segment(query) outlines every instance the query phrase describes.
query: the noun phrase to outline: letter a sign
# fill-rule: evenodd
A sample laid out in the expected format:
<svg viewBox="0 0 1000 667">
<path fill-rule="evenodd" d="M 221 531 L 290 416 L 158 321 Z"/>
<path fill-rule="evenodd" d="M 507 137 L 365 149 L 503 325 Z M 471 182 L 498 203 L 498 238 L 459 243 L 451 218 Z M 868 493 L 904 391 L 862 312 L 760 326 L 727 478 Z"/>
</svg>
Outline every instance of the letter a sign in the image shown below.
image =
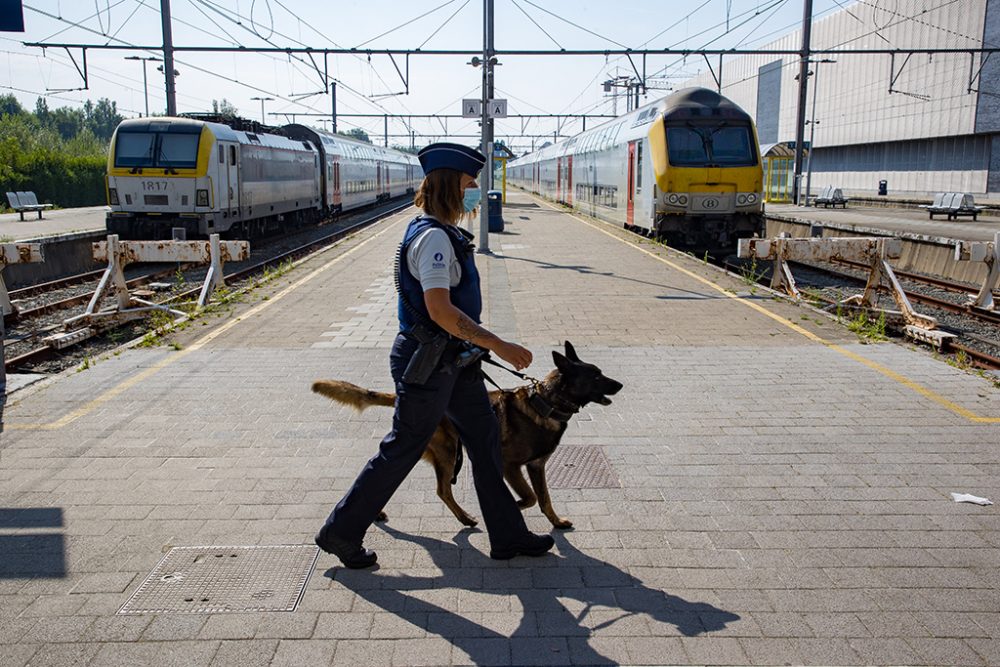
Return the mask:
<svg viewBox="0 0 1000 667">
<path fill-rule="evenodd" d="M 463 99 L 462 104 L 462 116 L 465 118 L 479 118 L 482 114 L 482 103 L 480 99 Z"/>
<path fill-rule="evenodd" d="M 507 118 L 507 99 L 490 99 L 488 105 L 488 115 L 492 118 Z"/>
</svg>

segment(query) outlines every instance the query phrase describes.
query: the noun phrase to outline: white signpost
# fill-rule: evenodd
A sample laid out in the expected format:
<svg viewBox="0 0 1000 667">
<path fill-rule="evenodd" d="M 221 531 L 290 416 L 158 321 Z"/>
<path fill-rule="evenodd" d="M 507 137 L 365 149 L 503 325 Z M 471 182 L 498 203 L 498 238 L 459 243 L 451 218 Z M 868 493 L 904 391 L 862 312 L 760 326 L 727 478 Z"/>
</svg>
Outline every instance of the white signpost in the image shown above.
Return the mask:
<svg viewBox="0 0 1000 667">
<path fill-rule="evenodd" d="M 507 118 L 507 99 L 491 99 L 488 103 L 488 115 L 492 118 Z"/>
<path fill-rule="evenodd" d="M 479 99 L 463 99 L 462 104 L 462 116 L 465 118 L 480 118 L 482 115 L 482 101 Z"/>
</svg>

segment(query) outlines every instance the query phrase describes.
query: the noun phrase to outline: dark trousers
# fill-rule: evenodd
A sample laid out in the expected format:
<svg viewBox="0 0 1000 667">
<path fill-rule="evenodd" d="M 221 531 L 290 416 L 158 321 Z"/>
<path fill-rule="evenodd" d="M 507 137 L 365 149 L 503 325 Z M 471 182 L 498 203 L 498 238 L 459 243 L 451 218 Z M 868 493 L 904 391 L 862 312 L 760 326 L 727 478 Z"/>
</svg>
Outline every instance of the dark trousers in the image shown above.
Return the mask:
<svg viewBox="0 0 1000 667">
<path fill-rule="evenodd" d="M 324 529 L 343 539 L 360 540 L 394 493 L 419 460 L 442 417 L 447 416 L 456 426 L 469 458 L 480 507 L 492 547 L 504 548 L 528 532 L 522 514 L 503 479 L 498 423 L 477 365 L 463 369 L 436 370 L 426 384 L 419 386 L 402 382 L 401 378 L 418 344 L 413 338 L 400 334 L 396 339 L 389 359 L 397 395 L 392 431 L 380 442 L 379 452 L 369 460 L 351 488 L 330 514 Z"/>
</svg>

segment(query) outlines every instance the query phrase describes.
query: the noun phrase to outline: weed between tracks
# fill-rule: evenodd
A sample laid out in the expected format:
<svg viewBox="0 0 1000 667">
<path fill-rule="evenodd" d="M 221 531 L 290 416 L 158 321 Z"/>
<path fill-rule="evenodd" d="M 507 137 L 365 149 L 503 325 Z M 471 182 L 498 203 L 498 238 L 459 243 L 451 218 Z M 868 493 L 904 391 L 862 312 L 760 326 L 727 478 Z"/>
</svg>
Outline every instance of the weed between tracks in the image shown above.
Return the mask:
<svg viewBox="0 0 1000 667">
<path fill-rule="evenodd" d="M 188 313 L 187 319 L 177 322 L 172 314 L 166 311 L 154 311 L 146 320 L 147 330 L 137 347 L 154 347 L 166 343 L 165 338 L 168 333 L 183 331 L 192 325 L 195 320 L 207 315 L 214 315 L 218 318 L 227 318 L 235 314 L 235 304 L 246 302 L 247 296 L 257 289 L 287 274 L 294 266 L 293 259 L 286 259 L 274 267 L 265 267 L 263 275 L 239 290 L 225 285 L 216 290 L 210 303 L 203 309 L 198 310 L 194 302 L 179 304 L 174 307 Z M 185 283 L 183 274 L 179 270 L 174 280 L 179 290 L 184 287 Z M 168 344 L 174 350 L 180 350 L 184 347 L 177 341 L 173 341 Z M 263 295 L 260 300 L 268 300 L 268 295 Z M 202 326 L 207 326 L 207 322 L 201 321 Z"/>
<path fill-rule="evenodd" d="M 866 311 L 859 311 L 849 320 L 847 320 L 846 325 L 848 329 L 858 335 L 862 342 L 878 342 L 887 340 L 886 325 L 886 321 L 885 314 L 880 311 L 878 319 L 872 319 Z M 838 321 L 841 321 L 841 315 L 838 306 Z"/>
</svg>

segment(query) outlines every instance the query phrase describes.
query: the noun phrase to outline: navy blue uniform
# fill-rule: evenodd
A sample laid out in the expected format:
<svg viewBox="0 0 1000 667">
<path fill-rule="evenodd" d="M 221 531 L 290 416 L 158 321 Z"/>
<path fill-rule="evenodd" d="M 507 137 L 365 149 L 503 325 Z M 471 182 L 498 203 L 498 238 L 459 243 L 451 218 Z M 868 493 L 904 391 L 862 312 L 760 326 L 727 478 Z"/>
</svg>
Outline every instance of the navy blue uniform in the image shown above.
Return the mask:
<svg viewBox="0 0 1000 667">
<path fill-rule="evenodd" d="M 523 517 L 503 479 L 498 425 L 477 363 L 458 370 L 443 362 L 424 385 L 415 385 L 401 381 L 403 374 L 419 343 L 409 332 L 417 319 L 399 300 L 400 329 L 390 354 L 390 367 L 397 394 L 392 430 L 381 442 L 378 453 L 370 459 L 351 488 L 329 516 L 324 529 L 345 540 L 360 542 L 368 528 L 421 457 L 428 442 L 445 415 L 453 422 L 468 453 L 479 503 L 493 548 L 505 548 L 529 534 Z M 406 259 L 408 246 L 424 231 L 433 226 L 446 230 L 462 269 L 461 281 L 450 289 L 451 303 L 475 321 L 480 323 L 481 305 L 480 283 L 472 246 L 458 227 L 442 224 L 431 218 L 417 217 L 408 226 L 399 254 L 400 288 L 411 306 L 429 320 L 420 284 L 407 267 Z"/>
</svg>

